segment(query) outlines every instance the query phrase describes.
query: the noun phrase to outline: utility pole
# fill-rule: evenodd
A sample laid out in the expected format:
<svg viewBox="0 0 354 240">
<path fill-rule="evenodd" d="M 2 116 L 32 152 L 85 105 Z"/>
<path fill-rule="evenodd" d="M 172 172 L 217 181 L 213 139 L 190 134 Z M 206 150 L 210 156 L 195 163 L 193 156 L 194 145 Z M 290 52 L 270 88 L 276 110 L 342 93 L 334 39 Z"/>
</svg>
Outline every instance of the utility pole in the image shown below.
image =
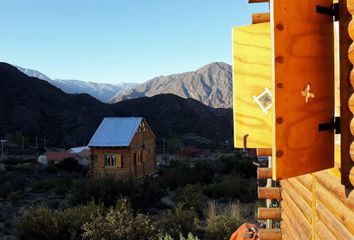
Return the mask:
<svg viewBox="0 0 354 240">
<path fill-rule="evenodd" d="M 44 139 L 43 142 L 43 148 L 46 149 L 46 139 Z"/>
<path fill-rule="evenodd" d="M 4 153 L 4 146 L 3 146 L 5 141 L 7 140 L 3 140 L 1 137 L 0 143 L 1 141 L 1 146 L 2 152 L 1 156 L 3 159 Z"/>
<path fill-rule="evenodd" d="M 38 137 L 36 137 L 36 149 L 38 149 Z"/>
<path fill-rule="evenodd" d="M 165 143 L 165 138 L 163 138 L 163 154 L 165 155 L 166 154 Z"/>
</svg>

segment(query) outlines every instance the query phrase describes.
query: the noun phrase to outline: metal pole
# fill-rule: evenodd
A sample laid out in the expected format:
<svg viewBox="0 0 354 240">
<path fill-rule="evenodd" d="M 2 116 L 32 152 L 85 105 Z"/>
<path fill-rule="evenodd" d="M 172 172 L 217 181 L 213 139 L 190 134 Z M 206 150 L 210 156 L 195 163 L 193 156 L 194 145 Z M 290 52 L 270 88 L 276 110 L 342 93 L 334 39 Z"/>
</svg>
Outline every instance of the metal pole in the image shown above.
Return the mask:
<svg viewBox="0 0 354 240">
<path fill-rule="evenodd" d="M 4 148 L 3 143 L 4 143 L 2 139 L 1 140 L 2 156 L 1 154 L 2 158 L 4 155 Z"/>
<path fill-rule="evenodd" d="M 163 154 L 165 155 L 166 154 L 165 147 L 165 138 L 163 138 Z"/>
</svg>

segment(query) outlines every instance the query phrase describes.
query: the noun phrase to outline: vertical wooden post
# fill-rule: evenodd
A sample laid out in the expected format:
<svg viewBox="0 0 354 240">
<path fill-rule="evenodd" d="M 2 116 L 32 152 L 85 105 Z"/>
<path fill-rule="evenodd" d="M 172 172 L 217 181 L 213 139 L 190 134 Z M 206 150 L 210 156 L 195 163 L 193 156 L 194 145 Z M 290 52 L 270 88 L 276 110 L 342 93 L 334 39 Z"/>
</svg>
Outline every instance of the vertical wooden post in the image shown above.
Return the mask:
<svg viewBox="0 0 354 240">
<path fill-rule="evenodd" d="M 353 67 L 352 63 L 348 60 L 348 51 L 353 41 L 351 39 L 348 32 L 348 26 L 352 18 L 351 14 L 354 14 L 354 9 L 350 6 L 354 5 L 354 0 L 339 0 L 339 31 L 340 39 L 339 37 L 340 65 L 340 97 L 341 127 L 341 183 L 347 186 L 351 185 L 349 176 L 350 170 L 353 166 L 353 162 L 350 155 L 350 146 L 353 142 L 354 138 L 350 130 L 351 127 L 354 123 L 350 124 L 353 118 L 353 114 L 350 110 L 348 104 L 349 100 L 353 93 L 353 87 L 351 83 L 351 77 L 350 77 Z M 350 13 L 348 9 L 352 11 Z M 354 81 L 354 75 L 352 78 Z"/>
</svg>

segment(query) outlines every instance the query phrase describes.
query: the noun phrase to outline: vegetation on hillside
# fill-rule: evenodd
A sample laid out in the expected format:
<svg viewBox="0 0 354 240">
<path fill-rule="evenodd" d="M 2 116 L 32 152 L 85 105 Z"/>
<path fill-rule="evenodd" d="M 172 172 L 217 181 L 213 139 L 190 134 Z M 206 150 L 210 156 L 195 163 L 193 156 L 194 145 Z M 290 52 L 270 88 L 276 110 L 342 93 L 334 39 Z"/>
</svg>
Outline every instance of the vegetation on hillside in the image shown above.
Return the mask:
<svg viewBox="0 0 354 240">
<path fill-rule="evenodd" d="M 256 191 L 255 169 L 250 160 L 244 159 L 237 155 L 233 157 L 221 158 L 216 160 L 173 162 L 165 166 L 160 166 L 156 175 L 139 181 L 120 181 L 112 178 L 90 179 L 85 177 L 85 172 L 70 163 L 41 167 L 35 162 L 24 162 L 19 161 L 15 164 L 7 164 L 7 172 L 0 177 L 4 184 L 0 190 L 0 197 L 10 204 L 14 211 L 7 216 L 15 216 L 12 222 L 16 228 L 17 239 L 151 239 L 228 239 L 233 231 L 243 222 L 254 220 L 254 206 L 256 198 Z M 41 201 L 34 200 L 37 196 L 41 196 Z M 27 201 L 28 205 L 23 206 Z"/>
</svg>

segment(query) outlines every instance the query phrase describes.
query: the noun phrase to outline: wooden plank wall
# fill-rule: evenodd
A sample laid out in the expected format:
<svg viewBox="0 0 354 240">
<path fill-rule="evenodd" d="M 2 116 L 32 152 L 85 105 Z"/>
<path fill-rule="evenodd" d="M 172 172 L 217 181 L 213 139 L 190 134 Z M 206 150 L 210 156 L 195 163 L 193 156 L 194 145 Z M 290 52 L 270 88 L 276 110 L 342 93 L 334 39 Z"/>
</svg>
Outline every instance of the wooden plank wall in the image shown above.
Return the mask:
<svg viewBox="0 0 354 240">
<path fill-rule="evenodd" d="M 131 162 L 132 173 L 135 174 L 136 172 L 136 178 L 140 178 L 146 175 L 152 174 L 156 168 L 156 148 L 155 137 L 149 128 L 141 128 L 134 136 L 130 146 L 131 157 L 136 156 L 137 151 L 140 151 L 142 160 L 141 163 L 135 162 L 133 158 Z"/>
<path fill-rule="evenodd" d="M 104 149 L 93 148 L 92 151 L 94 155 L 97 155 L 97 158 L 93 165 L 95 176 L 96 177 L 102 177 L 108 175 L 112 175 L 116 177 L 121 179 L 130 177 L 131 168 L 130 165 L 131 159 L 130 152 L 128 148 L 120 148 Z M 104 154 L 107 154 L 105 153 L 110 153 L 121 154 L 122 156 L 122 166 L 121 168 L 117 167 L 105 167 L 104 164 Z"/>
<path fill-rule="evenodd" d="M 327 170 L 312 174 L 308 174 L 302 176 L 281 181 L 281 193 L 282 197 L 281 206 L 281 214 L 282 218 L 281 227 L 282 236 L 284 240 L 305 239 L 319 239 L 321 240 L 336 239 L 340 240 L 345 239 L 354 239 L 354 191 L 345 187 L 341 183 L 340 175 L 336 177 L 335 170 Z"/>
</svg>

